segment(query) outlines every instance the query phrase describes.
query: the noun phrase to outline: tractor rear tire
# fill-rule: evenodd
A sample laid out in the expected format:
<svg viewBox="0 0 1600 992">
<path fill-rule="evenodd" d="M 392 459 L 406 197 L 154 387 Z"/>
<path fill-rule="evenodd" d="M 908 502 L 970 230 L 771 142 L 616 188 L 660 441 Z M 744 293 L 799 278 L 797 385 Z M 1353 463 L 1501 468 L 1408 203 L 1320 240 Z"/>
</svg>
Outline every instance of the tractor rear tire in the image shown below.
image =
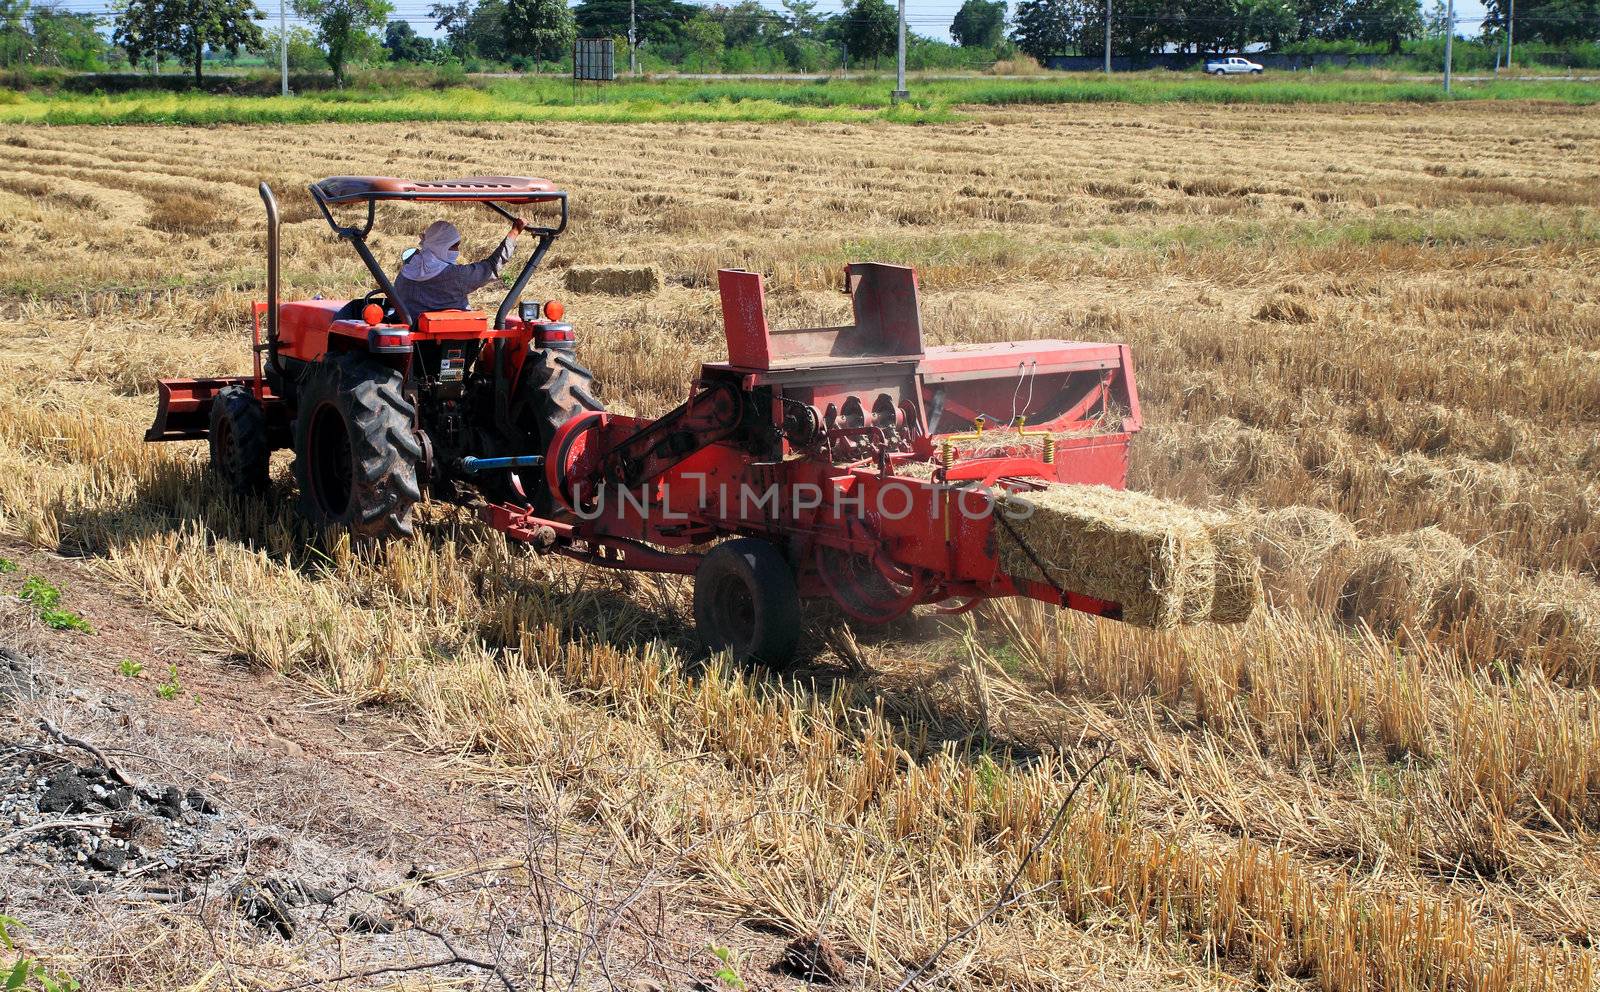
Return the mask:
<svg viewBox="0 0 1600 992">
<path fill-rule="evenodd" d="M 694 575 L 693 611 L 700 642 L 711 652 L 727 650 L 737 663 L 758 662 L 773 667 L 785 667 L 793 660 L 801 624 L 800 602 L 793 570 L 778 549 L 768 541 L 749 537 L 728 540 L 715 546 L 701 561 Z"/>
<path fill-rule="evenodd" d="M 534 447 L 533 451 L 517 451 L 513 454 L 547 453 L 557 431 L 569 421 L 586 412 L 604 411 L 605 406 L 595 395 L 594 374 L 567 353 L 552 348 L 531 351 L 524 365 L 512 412 L 512 420 Z M 511 495 L 507 498 L 518 503 L 531 504 L 537 514 L 547 516 L 557 511 L 561 504 L 550 491 L 542 469 L 520 474 L 527 500 Z"/>
<path fill-rule="evenodd" d="M 231 385 L 219 391 L 212 401 L 208 438 L 211 467 L 231 493 L 242 499 L 256 498 L 268 491 L 271 448 L 269 443 L 266 416 L 261 404 L 249 386 Z"/>
<path fill-rule="evenodd" d="M 401 374 L 363 354 L 329 355 L 309 368 L 301 381 L 293 430 L 295 457 L 294 472 L 299 488 L 299 507 L 304 518 L 316 529 L 345 528 L 361 543 L 412 535 L 411 508 L 421 497 L 418 478 L 424 451 L 414 429 L 415 408 L 404 394 Z"/>
</svg>

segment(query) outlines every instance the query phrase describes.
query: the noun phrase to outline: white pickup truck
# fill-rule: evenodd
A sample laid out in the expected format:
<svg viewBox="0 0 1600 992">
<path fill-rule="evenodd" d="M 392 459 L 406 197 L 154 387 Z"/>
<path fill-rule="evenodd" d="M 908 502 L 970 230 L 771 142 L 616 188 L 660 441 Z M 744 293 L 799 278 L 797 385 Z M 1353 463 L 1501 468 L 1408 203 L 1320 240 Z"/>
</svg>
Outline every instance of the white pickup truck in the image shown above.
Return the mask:
<svg viewBox="0 0 1600 992">
<path fill-rule="evenodd" d="M 1228 57 L 1206 61 L 1204 69 L 1206 73 L 1219 76 L 1229 74 L 1247 73 L 1252 74 L 1260 74 L 1265 70 L 1262 65 L 1241 57 Z"/>
</svg>

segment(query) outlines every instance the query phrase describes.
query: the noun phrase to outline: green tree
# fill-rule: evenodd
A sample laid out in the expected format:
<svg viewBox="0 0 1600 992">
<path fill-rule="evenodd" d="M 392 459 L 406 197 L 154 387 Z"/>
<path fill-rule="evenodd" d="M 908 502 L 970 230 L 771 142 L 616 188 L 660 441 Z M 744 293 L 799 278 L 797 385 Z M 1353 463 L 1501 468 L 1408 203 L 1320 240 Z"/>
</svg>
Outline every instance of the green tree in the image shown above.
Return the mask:
<svg viewBox="0 0 1600 992">
<path fill-rule="evenodd" d="M 814 38 L 818 36 L 825 21 L 824 16 L 815 12 L 818 5 L 814 0 L 783 0 L 782 5 L 786 13 L 786 28 L 789 35 L 802 38 Z"/>
<path fill-rule="evenodd" d="M 392 6 L 385 0 L 291 0 L 294 12 L 314 23 L 318 38 L 324 49 L 326 61 L 338 85 L 343 86 L 346 67 L 351 58 L 376 47 L 371 31 L 384 25 Z"/>
<path fill-rule="evenodd" d="M 391 20 L 386 26 L 383 46 L 392 61 L 402 63 L 425 63 L 432 59 L 435 47 L 432 39 L 417 34 L 408 21 L 402 20 Z"/>
<path fill-rule="evenodd" d="M 1045 57 L 1064 53 L 1074 44 L 1074 23 L 1084 23 L 1075 18 L 1075 12 L 1069 0 L 1022 0 L 1013 19 L 1011 38 L 1022 52 L 1042 61 Z M 1099 29 L 1103 31 L 1103 13 Z"/>
<path fill-rule="evenodd" d="M 1427 38 L 1443 38 L 1447 32 L 1446 25 L 1448 14 L 1448 9 L 1444 0 L 1436 0 L 1423 18 L 1423 36 Z"/>
<path fill-rule="evenodd" d="M 1536 40 L 1558 45 L 1600 40 L 1600 0 L 1521 0 L 1515 4 L 1515 39 Z M 1485 0 L 1488 18 L 1484 26 L 1504 33 L 1509 3 L 1505 0 Z"/>
<path fill-rule="evenodd" d="M 718 5 L 710 8 L 713 17 L 723 24 L 725 44 L 728 48 L 768 45 L 777 40 L 784 32 L 786 25 L 784 18 L 769 10 L 756 0 L 741 0 L 731 6 Z"/>
<path fill-rule="evenodd" d="M 512 54 L 525 56 L 540 62 L 559 61 L 571 48 L 575 34 L 574 18 L 565 0 L 507 0 L 504 20 L 506 49 Z"/>
<path fill-rule="evenodd" d="M 1292 0 L 1294 17 L 1296 24 L 1293 35 L 1294 41 L 1323 40 L 1337 40 L 1340 21 L 1344 13 L 1347 0 Z"/>
<path fill-rule="evenodd" d="M 1403 41 L 1421 36 L 1423 28 L 1422 17 L 1418 0 L 1354 0 L 1346 9 L 1338 29 L 1339 38 L 1370 44 L 1385 44 L 1391 53 L 1400 53 Z"/>
<path fill-rule="evenodd" d="M 293 25 L 288 28 L 288 61 L 290 71 L 298 73 L 312 72 L 325 64 L 325 57 L 315 34 L 303 26 Z M 275 28 L 264 32 L 262 43 L 251 50 L 258 55 L 270 65 L 277 65 L 280 58 L 282 34 Z"/>
<path fill-rule="evenodd" d="M 97 67 L 108 46 L 98 30 L 93 15 L 65 10 L 51 4 L 32 8 L 30 21 L 34 63 L 88 71 Z"/>
<path fill-rule="evenodd" d="M 723 24 L 707 11 L 703 11 L 690 19 L 684 30 L 684 44 L 697 69 L 703 70 L 716 61 L 720 55 L 724 45 L 725 38 Z"/>
<path fill-rule="evenodd" d="M 685 27 L 700 8 L 675 0 L 636 0 L 638 38 L 641 44 L 669 46 L 683 44 Z M 573 10 L 578 36 L 588 38 L 628 36 L 630 0 L 581 0 Z"/>
<path fill-rule="evenodd" d="M 870 58 L 875 64 L 883 57 L 896 52 L 898 33 L 898 14 L 885 0 L 851 0 L 836 20 L 836 28 L 839 38 L 846 46 L 850 59 L 858 63 Z"/>
<path fill-rule="evenodd" d="M 262 32 L 253 20 L 265 16 L 248 0 L 128 0 L 117 17 L 113 40 L 126 50 L 131 61 L 136 63 L 147 57 L 170 55 L 183 59 L 192 66 L 196 83 L 201 82 L 204 55 L 207 48 L 224 50 L 235 56 L 241 47 L 252 48 L 262 41 Z"/>
<path fill-rule="evenodd" d="M 1242 49 L 1245 44 L 1258 41 L 1266 43 L 1270 49 L 1277 49 L 1293 37 L 1296 26 L 1295 10 L 1290 0 L 1239 0 L 1239 7 L 1242 23 L 1241 37 L 1236 47 Z M 1418 0 L 1402 0 L 1415 6 Z"/>
<path fill-rule="evenodd" d="M 0 65 L 13 66 L 21 64 L 27 60 L 31 52 L 31 34 L 28 23 L 29 3 L 25 0 L 0 0 Z"/>
<path fill-rule="evenodd" d="M 1007 9 L 1006 0 L 965 0 L 955 16 L 951 26 L 951 36 L 960 47 L 994 48 L 1000 44 L 1004 33 Z"/>
<path fill-rule="evenodd" d="M 466 24 L 465 31 L 468 48 L 479 57 L 496 61 L 506 61 L 511 54 L 506 43 L 505 21 L 507 12 L 507 0 L 481 0 L 472 10 Z"/>
<path fill-rule="evenodd" d="M 446 33 L 446 43 L 454 57 L 465 59 L 470 53 L 464 49 L 467 43 L 466 28 L 472 12 L 471 0 L 457 0 L 453 3 L 435 3 L 429 7 L 429 17 L 434 20 L 436 29 Z"/>
</svg>

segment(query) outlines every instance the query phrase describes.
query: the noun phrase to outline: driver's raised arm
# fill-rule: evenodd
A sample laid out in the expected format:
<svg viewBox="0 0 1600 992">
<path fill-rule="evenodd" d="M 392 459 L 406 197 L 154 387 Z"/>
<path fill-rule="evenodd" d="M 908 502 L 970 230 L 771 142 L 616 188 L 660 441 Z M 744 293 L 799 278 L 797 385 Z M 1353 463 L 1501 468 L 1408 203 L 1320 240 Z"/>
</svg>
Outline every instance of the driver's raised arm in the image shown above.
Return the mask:
<svg viewBox="0 0 1600 992">
<path fill-rule="evenodd" d="M 496 279 L 514 252 L 516 238 L 525 226 L 525 222 L 518 218 L 513 224 L 512 228 L 493 253 L 479 261 L 466 265 L 456 266 L 450 274 L 460 290 L 465 293 L 473 291 Z"/>
</svg>

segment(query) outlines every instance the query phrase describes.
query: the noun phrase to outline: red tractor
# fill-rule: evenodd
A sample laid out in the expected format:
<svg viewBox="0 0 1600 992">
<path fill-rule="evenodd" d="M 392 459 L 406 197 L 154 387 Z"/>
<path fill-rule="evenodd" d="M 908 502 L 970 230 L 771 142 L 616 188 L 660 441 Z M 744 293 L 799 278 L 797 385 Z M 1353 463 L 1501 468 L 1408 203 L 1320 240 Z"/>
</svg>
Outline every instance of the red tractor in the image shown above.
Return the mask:
<svg viewBox="0 0 1600 992">
<path fill-rule="evenodd" d="M 310 194 L 337 236 L 349 242 L 370 271 L 376 287 L 358 299 L 279 301 L 279 215 L 272 189 L 260 184 L 268 221 L 268 301 L 254 304 L 255 372 L 249 376 L 161 381 L 158 414 L 147 441 L 209 439 L 212 466 L 240 495 L 259 494 L 267 487 L 269 456 L 274 449 L 292 448 L 302 514 L 316 528 L 345 527 L 364 540 L 411 534 L 410 511 L 426 489 L 454 494 L 459 483 L 470 482 L 493 498 L 550 507 L 536 483 L 524 497 L 512 468 L 537 465 L 556 428 L 580 412 L 599 409 L 590 372 L 575 360 L 573 327 L 561 320 L 560 304 L 513 304 L 567 222 L 567 195 L 545 180 L 519 177 L 478 177 L 442 182 L 419 182 L 383 177 L 332 177 L 311 185 Z M 513 221 L 512 206 L 549 203 L 560 210 L 552 225 L 527 227 L 537 243 L 496 313 L 457 311 L 408 314 L 367 242 L 379 201 L 482 204 Z M 342 224 L 335 210 L 365 206 L 365 219 Z"/>
<path fill-rule="evenodd" d="M 1113 618 L 1120 607 L 1061 587 L 1042 561 L 1020 566 L 997 552 L 998 540 L 1026 543 L 996 505 L 1008 494 L 1065 482 L 1124 486 L 1130 437 L 1141 425 L 1131 359 L 1127 346 L 1054 340 L 923 347 L 915 274 L 902 266 L 853 262 L 844 273 L 855 322 L 839 327 L 774 330 L 767 326 L 761 277 L 735 269 L 718 273 L 729 360 L 703 365 L 685 404 L 653 420 L 606 413 L 595 396 L 590 373 L 574 359 L 575 336 L 557 306 L 518 301 L 529 277 L 567 223 L 567 196 L 542 179 L 495 176 L 425 183 L 382 177 L 334 177 L 309 187 L 335 234 L 351 243 L 372 274 L 376 287 L 358 299 L 281 302 L 278 298 L 278 215 L 272 192 L 262 183 L 268 218 L 268 302 L 257 304 L 253 376 L 163 381 L 151 441 L 209 439 L 213 465 L 232 487 L 246 493 L 265 489 L 270 451 L 291 447 L 303 514 L 316 527 L 346 527 L 364 539 L 408 534 L 410 509 L 426 488 L 453 497 L 476 490 L 483 519 L 516 540 L 602 567 L 693 575 L 696 628 L 707 647 L 777 664 L 795 650 L 802 597 L 830 597 L 859 621 L 883 624 L 922 604 L 957 613 L 993 596 L 1022 595 Z M 473 310 L 407 314 L 365 241 L 379 200 L 480 203 L 512 220 L 511 206 L 546 203 L 560 208 L 558 222 L 531 230 L 538 243 L 493 317 Z M 365 204 L 365 223 L 340 224 L 333 208 Z"/>
</svg>

